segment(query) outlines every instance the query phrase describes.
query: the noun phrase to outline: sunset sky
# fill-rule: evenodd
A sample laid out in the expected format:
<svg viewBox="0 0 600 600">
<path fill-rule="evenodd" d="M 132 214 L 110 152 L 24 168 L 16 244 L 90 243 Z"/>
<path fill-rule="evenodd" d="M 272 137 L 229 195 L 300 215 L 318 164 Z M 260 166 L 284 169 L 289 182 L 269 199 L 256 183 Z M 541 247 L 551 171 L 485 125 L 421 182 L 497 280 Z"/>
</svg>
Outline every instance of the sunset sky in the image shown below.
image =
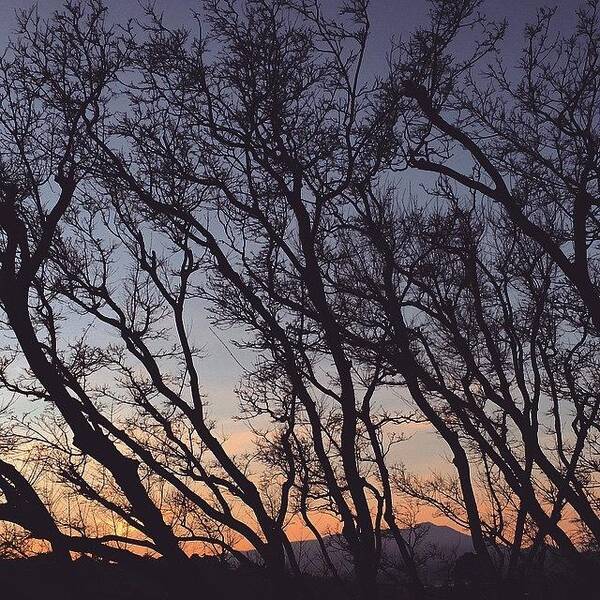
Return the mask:
<svg viewBox="0 0 600 600">
<path fill-rule="evenodd" d="M 214 416 L 230 436 L 229 448 L 243 449 L 252 437 L 243 423 L 236 422 L 231 419 L 238 411 L 234 391 L 242 371 L 237 363 L 248 364 L 252 357 L 232 348 L 237 361 L 223 348 L 230 336 L 235 337 L 237 332 L 213 332 L 202 314 L 189 317 L 195 333 L 195 342 L 205 348 L 207 356 L 200 366 L 206 393 Z M 405 37 L 417 26 L 425 21 L 427 6 L 425 1 L 405 0 L 371 0 L 372 34 L 365 73 L 377 73 L 385 69 L 385 59 L 391 36 Z M 489 16 L 499 19 L 507 18 L 509 25 L 508 33 L 504 43 L 504 55 L 509 63 L 513 56 L 515 63 L 521 46 L 521 38 L 524 24 L 534 18 L 540 0 L 491 0 L 484 5 Z M 414 469 L 426 472 L 440 465 L 440 457 L 446 451 L 428 426 L 418 425 L 411 429 L 412 438 L 401 446 L 402 459 Z M 190 10 L 199 8 L 202 3 L 197 0 L 155 0 L 157 9 L 164 12 L 167 21 L 173 25 L 184 25 L 190 22 Z M 15 24 L 15 10 L 28 8 L 32 3 L 25 0 L 0 0 L 0 43 L 4 46 Z M 120 23 L 142 14 L 139 0 L 108 0 L 111 18 Z M 573 24 L 574 10 L 578 3 L 574 0 L 565 0 L 553 3 L 558 5 L 558 22 L 566 29 Z M 38 4 L 40 15 L 48 15 L 64 3 L 60 0 L 39 0 Z M 407 189 L 419 184 L 408 175 L 402 183 Z M 323 5 L 337 6 L 337 0 L 324 0 Z M 394 397 L 383 399 L 384 402 L 395 402 Z"/>
</svg>

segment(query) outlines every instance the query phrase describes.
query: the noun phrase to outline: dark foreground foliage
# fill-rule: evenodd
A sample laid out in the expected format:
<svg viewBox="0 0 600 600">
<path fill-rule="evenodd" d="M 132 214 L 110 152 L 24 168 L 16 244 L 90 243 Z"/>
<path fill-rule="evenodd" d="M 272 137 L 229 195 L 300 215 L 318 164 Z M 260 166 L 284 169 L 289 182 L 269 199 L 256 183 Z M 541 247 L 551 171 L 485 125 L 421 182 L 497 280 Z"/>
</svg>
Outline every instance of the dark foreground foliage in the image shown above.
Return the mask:
<svg viewBox="0 0 600 600">
<path fill-rule="evenodd" d="M 0 560 L 0 597 L 7 600 L 167 600 L 192 597 L 227 600 L 231 599 L 260 600 L 267 598 L 323 599 L 332 600 L 347 597 L 348 589 L 342 590 L 339 584 L 330 579 L 307 577 L 302 581 L 290 579 L 277 588 L 260 569 L 232 568 L 215 559 L 193 557 L 178 574 L 162 559 L 145 558 L 125 564 L 116 564 L 84 557 L 70 563 L 60 562 L 48 555 L 43 555 L 32 558 Z M 528 584 L 518 581 L 504 582 L 501 590 L 482 583 L 477 570 L 464 571 L 470 563 L 466 555 L 456 562 L 454 579 L 446 585 L 428 587 L 426 593 L 429 600 L 488 600 L 492 598 L 538 600 L 562 600 L 566 598 L 590 598 L 595 585 L 591 582 L 577 581 L 559 570 L 530 580 Z M 389 582 L 379 582 L 379 597 L 388 600 L 406 600 L 410 598 L 406 591 Z"/>
</svg>

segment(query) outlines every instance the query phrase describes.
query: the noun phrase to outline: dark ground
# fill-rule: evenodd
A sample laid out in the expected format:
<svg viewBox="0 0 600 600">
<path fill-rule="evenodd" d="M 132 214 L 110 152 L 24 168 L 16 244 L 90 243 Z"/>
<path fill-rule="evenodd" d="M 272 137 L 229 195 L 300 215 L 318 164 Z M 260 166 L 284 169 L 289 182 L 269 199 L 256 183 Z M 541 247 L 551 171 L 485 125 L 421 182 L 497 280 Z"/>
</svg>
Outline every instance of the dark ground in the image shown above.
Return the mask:
<svg viewBox="0 0 600 600">
<path fill-rule="evenodd" d="M 83 558 L 68 565 L 58 564 L 46 555 L 32 559 L 0 560 L 0 600 L 176 600 L 191 598 L 211 600 L 267 600 L 271 599 L 296 600 L 307 598 L 314 600 L 335 600 L 346 597 L 334 581 L 308 577 L 304 582 L 293 581 L 277 592 L 259 570 L 230 569 L 213 559 L 198 559 L 190 561 L 191 569 L 185 577 L 175 575 L 162 560 L 144 559 L 130 565 L 115 565 Z M 516 583 L 497 594 L 488 589 L 477 589 L 470 583 L 428 589 L 430 600 L 559 600 L 598 599 L 597 591 L 600 587 L 584 582 L 568 581 L 562 577 L 550 576 L 528 590 Z M 406 600 L 405 594 L 396 586 L 381 584 L 380 600 Z"/>
</svg>

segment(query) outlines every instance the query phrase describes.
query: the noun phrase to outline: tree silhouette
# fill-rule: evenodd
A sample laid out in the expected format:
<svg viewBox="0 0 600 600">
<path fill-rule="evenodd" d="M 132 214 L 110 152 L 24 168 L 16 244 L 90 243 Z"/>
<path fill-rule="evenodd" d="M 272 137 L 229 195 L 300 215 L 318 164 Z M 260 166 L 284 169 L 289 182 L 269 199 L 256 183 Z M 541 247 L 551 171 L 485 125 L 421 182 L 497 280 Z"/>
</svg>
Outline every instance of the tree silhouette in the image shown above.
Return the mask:
<svg viewBox="0 0 600 600">
<path fill-rule="evenodd" d="M 159 555 L 173 572 L 173 593 L 187 594 L 199 572 L 205 596 L 218 593 L 188 555 L 198 544 L 247 567 L 261 565 L 268 581 L 264 594 L 310 597 L 312 587 L 290 533 L 292 523 L 302 523 L 314 538 L 337 593 L 375 599 L 385 580 L 387 540 L 393 540 L 407 594 L 426 598 L 426 569 L 402 526 L 404 502 L 425 504 L 470 533 L 476 566 L 479 593 L 502 598 L 502 587 L 544 567 L 549 546 L 555 546 L 580 582 L 595 578 L 593 559 L 572 536 L 572 522 L 598 543 L 598 361 L 596 255 L 598 32 L 597 4 L 583 5 L 573 35 L 553 32 L 553 11 L 542 10 L 527 29 L 520 66 L 514 71 L 502 63 L 501 44 L 507 24 L 488 21 L 478 0 L 433 0 L 427 23 L 390 50 L 389 71 L 377 77 L 364 69 L 370 26 L 367 0 L 346 1 L 335 16 L 316 0 L 206 1 L 192 28 L 172 28 L 150 7 L 139 21 L 115 26 L 101 2 L 70 2 L 46 22 L 33 11 L 20 13 L 18 31 L 0 62 L 0 305 L 6 345 L 0 364 L 1 390 L 44 409 L 11 419 L 20 443 L 46 470 L 61 497 L 50 507 L 31 481 L 15 447 L 6 448 L 0 461 L 0 517 L 49 542 L 56 556 L 89 555 L 116 563 L 141 564 L 140 553 Z M 211 413 L 202 373 L 204 324 L 230 332 L 232 353 L 250 357 L 234 397 L 254 440 L 243 451 L 234 450 Z M 414 423 L 432 427 L 449 452 L 452 471 L 423 477 L 402 462 L 402 444 Z M 425 174 L 423 190 L 407 198 L 400 189 L 415 171 Z M 348 553 L 354 587 L 334 559 L 333 542 Z M 339 524 L 339 537 L 327 538 L 317 521 L 324 514 Z M 58 515 L 75 498 L 78 514 Z"/>
</svg>

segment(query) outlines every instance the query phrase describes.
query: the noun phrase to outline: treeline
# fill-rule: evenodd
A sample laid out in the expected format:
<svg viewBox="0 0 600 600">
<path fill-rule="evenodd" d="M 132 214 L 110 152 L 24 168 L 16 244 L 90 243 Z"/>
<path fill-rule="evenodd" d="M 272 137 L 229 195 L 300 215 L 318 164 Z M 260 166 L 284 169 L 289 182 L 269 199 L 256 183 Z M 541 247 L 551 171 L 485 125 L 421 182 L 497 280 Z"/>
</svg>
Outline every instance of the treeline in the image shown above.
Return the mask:
<svg viewBox="0 0 600 600">
<path fill-rule="evenodd" d="M 390 45 L 385 70 L 377 76 L 365 67 L 370 28 L 367 0 L 350 0 L 337 8 L 307 0 L 206 0 L 189 28 L 173 28 L 150 7 L 141 20 L 115 24 L 107 6 L 91 0 L 70 2 L 46 21 L 33 10 L 19 13 L 17 30 L 0 60 L 0 308 L 3 342 L 0 369 L 3 409 L 0 470 L 4 548 L 23 553 L 44 541 L 65 562 L 80 553 L 121 563 L 147 551 L 164 558 L 185 580 L 188 547 L 201 544 L 245 564 L 251 560 L 240 548 L 251 547 L 278 594 L 303 594 L 301 572 L 289 535 L 290 521 L 299 522 L 318 540 L 329 575 L 350 595 L 373 599 L 382 567 L 382 535 L 392 535 L 402 560 L 395 572 L 414 598 L 425 597 L 421 562 L 403 531 L 407 505 L 427 505 L 469 532 L 486 586 L 501 593 L 503 583 L 528 578 L 552 546 L 568 561 L 574 581 L 590 582 L 598 570 L 591 557 L 600 540 L 599 489 L 600 402 L 599 349 L 600 17 L 596 1 L 581 5 L 573 31 L 562 31 L 552 10 L 540 9 L 535 22 L 525 26 L 519 62 L 503 60 L 504 23 L 489 20 L 479 0 L 432 0 L 428 21 L 408 38 Z M 257 434 L 248 451 L 232 453 L 210 412 L 202 375 L 204 319 L 229 332 L 251 360 L 236 391 L 240 415 Z M 444 443 L 452 468 L 431 476 L 416 476 L 400 459 L 407 425 L 426 422 Z M 315 516 L 335 517 L 352 561 L 355 584 L 337 573 Z"/>
</svg>

